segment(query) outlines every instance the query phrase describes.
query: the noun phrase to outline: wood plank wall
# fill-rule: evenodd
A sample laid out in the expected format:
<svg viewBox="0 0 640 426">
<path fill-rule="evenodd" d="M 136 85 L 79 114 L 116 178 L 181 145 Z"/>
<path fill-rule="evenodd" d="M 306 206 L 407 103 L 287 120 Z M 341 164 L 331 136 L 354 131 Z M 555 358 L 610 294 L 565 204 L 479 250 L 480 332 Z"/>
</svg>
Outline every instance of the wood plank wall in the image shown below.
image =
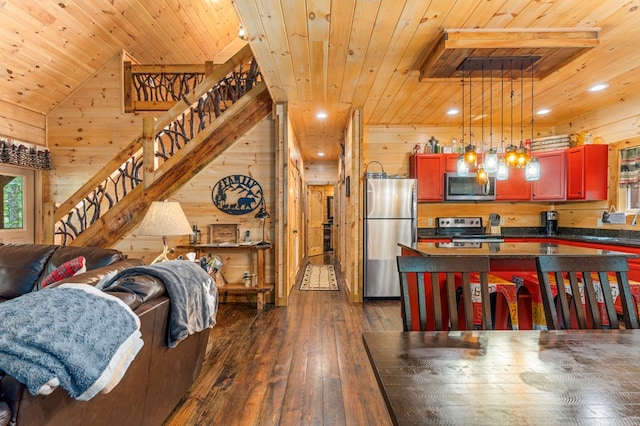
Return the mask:
<svg viewBox="0 0 640 426">
<path fill-rule="evenodd" d="M 143 117 L 137 114 L 127 114 L 123 112 L 121 80 L 122 60 L 132 60 L 125 52 L 117 55 L 60 105 L 47 118 L 48 142 L 54 161 L 54 170 L 50 171 L 51 185 L 45 197 L 54 202 L 62 202 L 79 187 L 91 175 L 109 161 L 119 149 L 141 134 Z M 275 142 L 273 121 L 269 116 L 246 134 L 172 198 L 180 202 L 189 220 L 200 228 L 205 242 L 208 235 L 208 225 L 216 223 L 238 223 L 242 238 L 245 231 L 249 230 L 253 240 L 262 239 L 262 224 L 251 214 L 235 216 L 220 212 L 212 202 L 211 191 L 216 182 L 223 177 L 234 174 L 249 175 L 261 184 L 267 209 L 272 216 L 266 223 L 266 232 L 269 240 L 273 242 L 275 213 Z M 159 238 L 137 236 L 135 230 L 115 247 L 131 257 L 141 258 L 148 264 L 163 249 Z M 244 270 L 252 270 L 252 260 L 248 253 L 219 252 L 225 265 L 223 273 L 229 282 L 240 282 Z M 267 271 L 266 282 L 274 283 L 273 253 L 272 249 L 266 256 Z M 170 247 L 188 244 L 188 236 L 169 238 Z"/>
<path fill-rule="evenodd" d="M 4 101 L 0 101 L 0 136 L 41 146 L 46 146 L 46 114 L 26 109 L 18 105 L 11 104 Z"/>
</svg>

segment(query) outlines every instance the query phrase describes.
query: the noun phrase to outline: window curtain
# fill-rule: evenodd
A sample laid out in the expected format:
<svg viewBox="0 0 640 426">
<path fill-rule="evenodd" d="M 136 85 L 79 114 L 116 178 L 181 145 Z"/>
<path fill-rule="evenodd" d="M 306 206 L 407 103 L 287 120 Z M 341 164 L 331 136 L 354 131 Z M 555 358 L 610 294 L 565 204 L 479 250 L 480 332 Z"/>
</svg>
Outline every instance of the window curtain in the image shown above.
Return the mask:
<svg viewBox="0 0 640 426">
<path fill-rule="evenodd" d="M 620 151 L 621 158 L 620 167 L 620 187 L 640 186 L 640 146 L 624 149 Z"/>
<path fill-rule="evenodd" d="M 42 170 L 52 170 L 52 164 L 50 151 L 44 148 L 33 146 L 28 146 L 24 144 L 5 139 L 0 139 L 0 163 L 2 163 Z"/>
</svg>

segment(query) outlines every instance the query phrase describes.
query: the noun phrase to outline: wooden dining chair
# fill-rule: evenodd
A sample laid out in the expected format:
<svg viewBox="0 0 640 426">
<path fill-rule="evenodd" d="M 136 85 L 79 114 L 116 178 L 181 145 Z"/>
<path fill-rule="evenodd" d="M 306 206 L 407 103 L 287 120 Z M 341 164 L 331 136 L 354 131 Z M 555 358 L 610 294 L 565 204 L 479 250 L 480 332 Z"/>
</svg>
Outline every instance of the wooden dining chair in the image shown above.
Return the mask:
<svg viewBox="0 0 640 426">
<path fill-rule="evenodd" d="M 609 319 L 609 328 L 620 328 L 614 303 L 615 299 L 610 280 L 610 276 L 614 276 L 618 288 L 625 328 L 639 328 L 638 317 L 633 306 L 633 301 L 627 276 L 628 268 L 627 258 L 623 256 L 606 256 L 596 257 L 543 255 L 536 257 L 536 264 L 544 312 L 548 329 L 575 328 L 571 316 L 571 308 L 575 310 L 576 326 L 581 329 L 591 328 L 604 328 L 597 299 L 597 291 L 601 290 L 605 313 Z M 557 303 L 554 299 L 551 288 L 552 276 L 555 281 L 557 288 Z M 582 302 L 580 287 L 581 282 L 584 288 L 585 305 Z M 569 301 L 565 280 L 567 280 L 572 295 Z M 592 274 L 598 276 L 599 290 L 595 285 Z"/>
<path fill-rule="evenodd" d="M 464 324 L 467 330 L 473 330 L 475 326 L 474 321 L 471 288 L 471 273 L 479 275 L 482 312 L 482 329 L 491 329 L 491 314 L 488 281 L 489 262 L 488 257 L 466 256 L 398 256 L 397 260 L 401 290 L 401 307 L 404 331 L 447 330 L 461 330 L 455 288 L 460 286 L 456 282 L 456 277 L 460 277 L 462 285 L 462 298 L 464 317 Z M 448 311 L 448 318 L 443 309 L 441 295 L 441 276 L 445 277 L 443 289 Z"/>
</svg>

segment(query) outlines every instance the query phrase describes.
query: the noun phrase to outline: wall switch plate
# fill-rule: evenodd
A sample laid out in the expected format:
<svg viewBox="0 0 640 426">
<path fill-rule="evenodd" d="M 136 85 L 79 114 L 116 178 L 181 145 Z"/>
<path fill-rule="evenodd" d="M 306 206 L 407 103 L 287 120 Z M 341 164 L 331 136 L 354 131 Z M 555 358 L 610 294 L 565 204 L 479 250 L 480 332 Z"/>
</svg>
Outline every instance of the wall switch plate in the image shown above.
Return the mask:
<svg viewBox="0 0 640 426">
<path fill-rule="evenodd" d="M 603 223 L 601 218 L 598 218 L 597 221 L 597 227 L 603 227 Z"/>
<path fill-rule="evenodd" d="M 434 223 L 433 218 L 428 218 L 427 221 L 427 225 L 429 226 L 433 226 Z"/>
</svg>

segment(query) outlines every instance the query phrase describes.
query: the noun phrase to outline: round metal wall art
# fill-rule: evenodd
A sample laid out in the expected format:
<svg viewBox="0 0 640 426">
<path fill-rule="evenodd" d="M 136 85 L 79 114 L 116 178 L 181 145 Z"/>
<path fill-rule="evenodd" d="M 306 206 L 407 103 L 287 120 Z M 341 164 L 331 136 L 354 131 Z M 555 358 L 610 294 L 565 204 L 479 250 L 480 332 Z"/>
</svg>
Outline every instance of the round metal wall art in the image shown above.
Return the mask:
<svg viewBox="0 0 640 426">
<path fill-rule="evenodd" d="M 243 175 L 230 175 L 219 180 L 214 186 L 212 190 L 212 201 L 216 207 L 227 214 L 238 215 L 248 214 L 258 208 L 263 202 L 263 192 L 259 183 L 251 177 Z"/>
</svg>

